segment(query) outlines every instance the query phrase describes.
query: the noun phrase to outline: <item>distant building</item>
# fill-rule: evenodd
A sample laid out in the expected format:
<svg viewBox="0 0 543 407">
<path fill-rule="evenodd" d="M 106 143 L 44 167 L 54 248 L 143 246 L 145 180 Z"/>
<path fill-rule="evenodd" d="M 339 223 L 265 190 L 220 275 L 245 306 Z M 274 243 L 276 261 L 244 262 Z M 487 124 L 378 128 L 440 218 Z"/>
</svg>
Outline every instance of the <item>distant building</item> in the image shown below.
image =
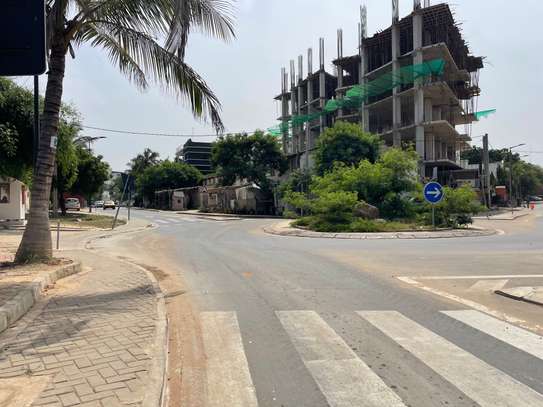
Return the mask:
<svg viewBox="0 0 543 407">
<path fill-rule="evenodd" d="M 281 112 L 277 134 L 282 136 L 283 150 L 288 157 L 291 170 L 314 167 L 313 153 L 317 145 L 317 140 L 326 128 L 341 120 L 359 124 L 364 130 L 380 136 L 386 147 L 414 147 L 421 158 L 421 176 L 432 177 L 436 175 L 443 183 L 453 170 L 461 170 L 460 152 L 469 147 L 471 124 L 479 119 L 474 108 L 481 91 L 478 84 L 479 73 L 483 66 L 483 58 L 472 55 L 449 6 L 443 3 L 432 6 L 425 2 L 415 0 L 413 12 L 400 20 L 397 2 L 393 2 L 394 7 L 391 26 L 371 37 L 367 36 L 367 24 L 366 9 L 362 7 L 358 38 L 359 52 L 348 56 L 343 55 L 343 31 L 338 30 L 338 57 L 333 61 L 334 69 L 333 75 L 325 71 L 324 39 L 320 40 L 318 71 L 313 71 L 313 49 L 308 50 L 307 75 L 304 75 L 303 56 L 299 56 L 297 72 L 294 59 L 290 64 L 290 84 L 286 68 L 282 69 L 281 93 L 275 99 L 280 102 Z"/>
<path fill-rule="evenodd" d="M 210 174 L 213 170 L 211 158 L 212 147 L 212 143 L 204 142 L 195 142 L 190 139 L 184 144 L 184 146 L 178 150 L 178 155 L 182 157 L 182 161 L 195 167 L 204 174 Z"/>
</svg>

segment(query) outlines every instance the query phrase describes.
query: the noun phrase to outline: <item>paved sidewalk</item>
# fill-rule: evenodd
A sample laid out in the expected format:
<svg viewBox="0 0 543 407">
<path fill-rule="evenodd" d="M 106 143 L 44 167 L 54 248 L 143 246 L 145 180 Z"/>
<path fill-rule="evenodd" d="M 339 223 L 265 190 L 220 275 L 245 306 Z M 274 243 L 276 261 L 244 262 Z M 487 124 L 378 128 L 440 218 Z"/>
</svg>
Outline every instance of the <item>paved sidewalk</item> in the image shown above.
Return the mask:
<svg viewBox="0 0 543 407">
<path fill-rule="evenodd" d="M 492 236 L 498 233 L 496 230 L 491 230 L 475 228 L 448 230 L 426 231 L 400 232 L 372 233 L 330 233 L 318 232 L 292 227 L 290 225 L 292 220 L 279 222 L 262 228 L 267 233 L 275 235 L 284 236 L 312 238 L 327 238 L 336 239 L 359 240 L 396 239 L 428 239 L 447 238 Z"/>
<path fill-rule="evenodd" d="M 106 257 L 83 251 L 75 253 L 91 270 L 61 281 L 51 293 L 51 298 L 42 308 L 38 307 L 25 316 L 13 327 L 0 335 L 0 388 L 4 388 L 2 379 L 21 378 L 21 388 L 12 387 L 14 392 L 38 390 L 32 406 L 123 406 L 157 405 L 150 396 L 159 395 L 162 388 L 162 375 L 159 362 L 164 355 L 159 334 L 164 334 L 165 320 L 161 314 L 155 284 L 143 269 Z M 24 386 L 25 378 L 40 377 L 45 378 L 45 386 Z"/>
</svg>

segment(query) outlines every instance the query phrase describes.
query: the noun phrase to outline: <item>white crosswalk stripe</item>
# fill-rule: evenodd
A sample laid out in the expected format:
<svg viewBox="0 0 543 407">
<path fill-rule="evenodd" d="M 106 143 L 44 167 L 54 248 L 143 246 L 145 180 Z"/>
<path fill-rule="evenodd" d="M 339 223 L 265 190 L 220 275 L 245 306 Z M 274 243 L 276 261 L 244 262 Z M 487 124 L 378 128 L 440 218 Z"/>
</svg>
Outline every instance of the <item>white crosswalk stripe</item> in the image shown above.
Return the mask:
<svg viewBox="0 0 543 407">
<path fill-rule="evenodd" d="M 170 224 L 170 222 L 165 220 L 159 219 L 153 219 L 153 221 L 161 224 Z"/>
<path fill-rule="evenodd" d="M 459 311 L 442 311 L 442 313 L 491 336 L 521 350 L 543 360 L 543 337 L 536 334 L 494 318 L 478 311 L 470 310 L 463 310 Z"/>
<path fill-rule="evenodd" d="M 359 315 L 396 342 L 476 402 L 482 407 L 510 407 L 514 406 L 533 407 L 543 407 L 543 396 L 535 391 L 441 337 L 395 311 L 359 311 Z"/>
<path fill-rule="evenodd" d="M 356 355 L 347 345 L 319 315 L 312 311 L 278 311 L 277 315 L 301 356 L 304 363 L 312 375 L 331 407 L 378 407 L 382 406 L 393 407 L 405 406 L 399 397 L 363 362 Z"/>
<path fill-rule="evenodd" d="M 245 353 L 237 317 L 235 312 L 204 312 L 200 314 L 203 340 L 206 356 L 207 390 L 207 407 L 256 407 L 258 404 Z"/>
</svg>

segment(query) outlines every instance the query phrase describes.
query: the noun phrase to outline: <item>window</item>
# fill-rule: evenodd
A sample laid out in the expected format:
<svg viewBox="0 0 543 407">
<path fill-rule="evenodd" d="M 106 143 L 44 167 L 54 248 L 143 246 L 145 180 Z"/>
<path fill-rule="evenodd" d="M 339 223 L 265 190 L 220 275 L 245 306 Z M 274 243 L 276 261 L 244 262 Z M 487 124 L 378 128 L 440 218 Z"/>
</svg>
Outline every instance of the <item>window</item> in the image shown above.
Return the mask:
<svg viewBox="0 0 543 407">
<path fill-rule="evenodd" d="M 3 183 L 1 184 L 0 185 L 0 204 L 8 204 L 10 201 L 10 184 L 8 183 Z"/>
</svg>

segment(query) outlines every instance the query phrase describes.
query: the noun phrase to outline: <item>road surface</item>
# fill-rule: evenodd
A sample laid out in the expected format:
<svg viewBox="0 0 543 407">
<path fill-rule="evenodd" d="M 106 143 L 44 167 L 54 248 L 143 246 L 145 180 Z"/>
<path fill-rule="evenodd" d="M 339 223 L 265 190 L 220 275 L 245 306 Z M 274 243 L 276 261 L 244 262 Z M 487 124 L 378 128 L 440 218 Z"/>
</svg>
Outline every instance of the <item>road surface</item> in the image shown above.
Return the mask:
<svg viewBox="0 0 543 407">
<path fill-rule="evenodd" d="M 180 323 L 177 341 L 186 345 L 179 352 L 181 356 L 190 354 L 172 374 L 181 376 L 170 380 L 176 386 L 185 386 L 181 397 L 188 405 L 316 407 L 325 406 L 402 406 L 424 407 L 447 406 L 543 406 L 543 309 L 536 305 L 518 302 L 492 293 L 497 288 L 526 285 L 543 285 L 543 211 L 539 208 L 534 214 L 513 222 L 486 222 L 487 226 L 499 227 L 507 233 L 490 237 L 424 240 L 388 240 L 354 241 L 273 236 L 263 232 L 262 227 L 275 221 L 251 219 L 212 219 L 154 211 L 134 210 L 132 216 L 155 225 L 157 229 L 102 244 L 155 269 L 159 275 L 174 273 L 183 283 L 183 291 L 169 290 L 167 280 L 161 282 L 169 298 L 182 298 L 193 307 L 192 314 L 198 327 L 184 330 Z M 196 350 L 186 351 L 187 342 Z M 197 340 L 183 335 L 198 335 Z"/>
</svg>

